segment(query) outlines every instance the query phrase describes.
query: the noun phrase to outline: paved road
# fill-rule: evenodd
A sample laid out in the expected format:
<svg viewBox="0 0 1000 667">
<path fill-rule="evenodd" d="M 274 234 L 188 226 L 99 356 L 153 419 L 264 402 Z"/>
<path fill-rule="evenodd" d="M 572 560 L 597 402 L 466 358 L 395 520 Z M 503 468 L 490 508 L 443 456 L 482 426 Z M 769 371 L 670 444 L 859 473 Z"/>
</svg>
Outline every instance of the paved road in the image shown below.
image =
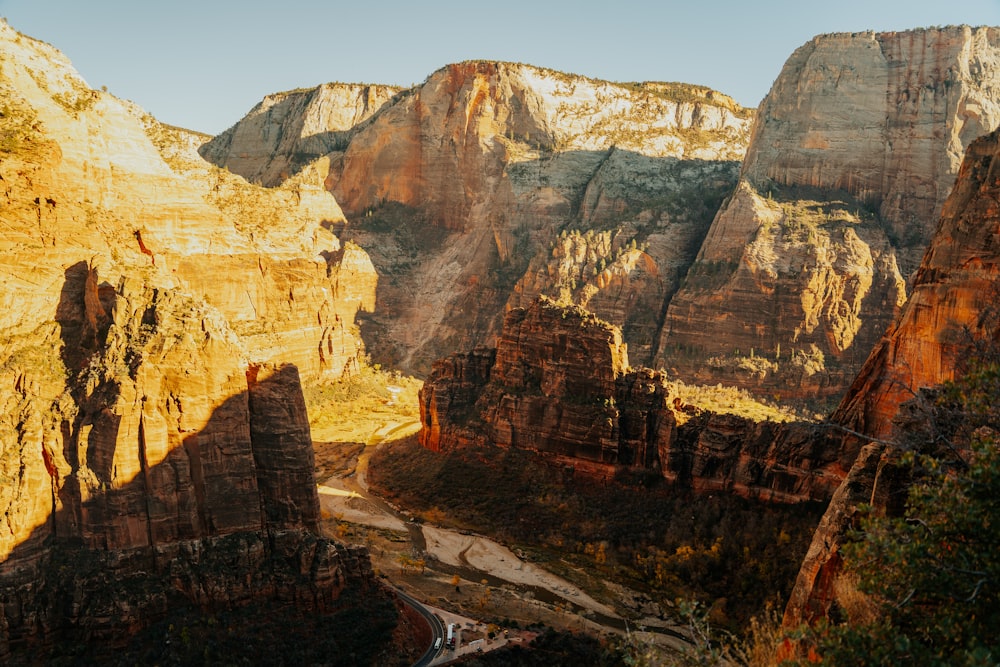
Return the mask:
<svg viewBox="0 0 1000 667">
<path fill-rule="evenodd" d="M 442 648 L 434 648 L 439 639 L 443 645 L 445 631 L 443 623 L 430 610 L 425 607 L 418 601 L 399 589 L 395 589 L 398 596 L 407 604 L 427 620 L 431 628 L 432 634 L 431 640 L 427 651 L 413 665 L 413 667 L 426 667 L 432 664 L 434 660 L 440 652 Z"/>
</svg>

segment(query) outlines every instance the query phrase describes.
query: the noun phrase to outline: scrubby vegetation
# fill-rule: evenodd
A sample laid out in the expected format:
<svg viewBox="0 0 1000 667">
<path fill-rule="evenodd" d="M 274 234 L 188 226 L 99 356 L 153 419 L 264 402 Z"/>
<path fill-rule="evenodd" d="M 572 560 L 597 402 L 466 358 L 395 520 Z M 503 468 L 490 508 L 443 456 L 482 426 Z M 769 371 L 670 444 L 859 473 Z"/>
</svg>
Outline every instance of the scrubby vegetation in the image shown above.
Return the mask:
<svg viewBox="0 0 1000 667">
<path fill-rule="evenodd" d="M 996 631 L 1000 624 L 1000 411 L 1000 357 L 977 361 L 963 378 L 944 387 L 934 400 L 927 428 L 913 439 L 901 463 L 917 481 L 910 489 L 904 516 L 890 516 L 862 508 L 867 514 L 853 540 L 843 550 L 848 580 L 857 585 L 854 604 L 841 607 L 839 617 L 806 632 L 807 641 L 813 642 L 813 654 L 827 665 L 995 665 L 1000 659 L 1000 643 Z"/>
<path fill-rule="evenodd" d="M 803 415 L 787 406 L 767 402 L 744 389 L 720 385 L 689 385 L 679 380 L 670 380 L 670 395 L 680 398 L 683 404 L 690 405 L 702 410 L 722 414 L 732 414 L 756 421 L 788 422 L 802 419 Z M 674 412 L 679 423 L 684 423 L 687 419 L 686 412 Z"/>
<path fill-rule="evenodd" d="M 33 109 L 9 87 L 0 85 L 0 155 L 7 154 L 22 154 L 28 151 L 40 140 L 39 123 L 37 116 Z"/>
<path fill-rule="evenodd" d="M 394 372 L 383 371 L 379 365 L 366 362 L 359 365 L 357 371 L 336 381 L 306 383 L 303 388 L 314 439 L 343 442 L 364 442 L 371 434 L 373 427 L 390 423 L 411 421 L 419 418 L 418 400 L 417 395 L 422 385 L 420 380 Z"/>
</svg>

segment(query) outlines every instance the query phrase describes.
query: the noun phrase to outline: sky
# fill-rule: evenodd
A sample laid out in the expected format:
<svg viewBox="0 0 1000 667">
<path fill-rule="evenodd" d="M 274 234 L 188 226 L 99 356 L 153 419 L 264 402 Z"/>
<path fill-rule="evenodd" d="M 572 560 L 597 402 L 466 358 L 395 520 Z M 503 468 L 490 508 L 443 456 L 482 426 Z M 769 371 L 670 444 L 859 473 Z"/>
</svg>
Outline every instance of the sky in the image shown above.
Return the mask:
<svg viewBox="0 0 1000 667">
<path fill-rule="evenodd" d="M 409 1 L 329 0 L 0 0 L 0 13 L 17 31 L 52 44 L 64 52 L 92 88 L 106 86 L 113 95 L 134 101 L 163 122 L 216 135 L 236 122 L 267 94 L 334 81 L 410 85 L 420 83 L 443 65 L 473 59 L 521 62 L 610 81 L 679 81 L 712 87 L 753 108 L 762 100 L 791 52 L 818 34 L 833 32 L 884 31 L 959 24 L 1000 26 L 1000 0 L 685 0 L 602 0 Z"/>
</svg>

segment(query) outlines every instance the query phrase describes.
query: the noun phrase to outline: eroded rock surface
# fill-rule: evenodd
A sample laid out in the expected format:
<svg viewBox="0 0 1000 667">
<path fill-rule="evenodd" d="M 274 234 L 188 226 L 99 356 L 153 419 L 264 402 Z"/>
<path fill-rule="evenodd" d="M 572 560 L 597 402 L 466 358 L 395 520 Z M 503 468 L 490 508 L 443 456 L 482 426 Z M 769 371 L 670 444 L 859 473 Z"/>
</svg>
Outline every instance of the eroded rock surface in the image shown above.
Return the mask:
<svg viewBox="0 0 1000 667">
<path fill-rule="evenodd" d="M 310 163 L 334 151 L 343 149 L 358 126 L 373 115 L 401 89 L 392 86 L 328 83 L 314 88 L 277 93 L 267 96 L 238 123 L 199 148 L 200 154 L 208 161 L 242 176 L 247 180 L 270 187 L 279 185 Z"/>
<path fill-rule="evenodd" d="M 683 287 L 671 301 L 660 345 L 663 364 L 685 377 L 710 382 L 723 381 L 789 396 L 837 396 L 848 385 L 906 299 L 904 280 L 913 273 L 929 241 L 946 197 L 954 182 L 965 146 L 1000 125 L 1000 102 L 995 83 L 1000 73 L 1000 31 L 966 26 L 893 33 L 819 35 L 792 54 L 760 108 L 737 189 L 717 216 Z"/>
<path fill-rule="evenodd" d="M 421 445 L 438 452 L 479 442 L 533 450 L 592 475 L 610 476 L 620 469 L 655 470 L 669 480 L 702 491 L 725 491 L 783 502 L 829 499 L 856 453 L 833 448 L 824 428 L 808 424 L 777 424 L 702 412 L 678 425 L 674 398 L 664 373 L 642 368 L 631 369 L 619 329 L 575 306 L 561 306 L 543 297 L 525 309 L 515 309 L 508 313 L 496 350 L 479 349 L 437 361 L 421 392 Z"/>
<path fill-rule="evenodd" d="M 692 259 L 723 195 L 732 188 L 752 115 L 724 96 L 707 89 L 677 84 L 614 84 L 522 65 L 490 62 L 469 62 L 442 67 L 417 88 L 401 93 L 358 129 L 344 149 L 333 154 L 327 183 L 351 221 L 339 234 L 369 250 L 380 277 L 377 310 L 365 320 L 366 340 L 375 359 L 409 370 L 426 373 L 432 361 L 455 350 L 495 343 L 504 309 L 530 303 L 539 293 L 557 297 L 563 292 L 623 329 L 636 354 L 646 359 L 653 351 L 666 303 Z"/>
<path fill-rule="evenodd" d="M 313 477 L 313 455 L 299 377 L 341 377 L 364 350 L 353 321 L 358 309 L 373 306 L 376 277 L 368 256 L 356 246 L 341 244 L 328 228 L 344 218 L 315 168 L 302 171 L 280 188 L 266 190 L 205 164 L 193 151 L 204 138 L 161 125 L 132 105 L 87 87 L 60 52 L 0 24 L 0 204 L 4 210 L 0 255 L 0 449 L 0 597 L 0 658 L 19 660 L 67 641 L 117 641 L 147 626 L 179 604 L 208 609 L 279 599 L 303 611 L 331 609 L 343 590 L 377 590 L 366 557 L 316 537 L 319 509 Z M 99 564 L 74 572 L 73 562 Z"/>
</svg>

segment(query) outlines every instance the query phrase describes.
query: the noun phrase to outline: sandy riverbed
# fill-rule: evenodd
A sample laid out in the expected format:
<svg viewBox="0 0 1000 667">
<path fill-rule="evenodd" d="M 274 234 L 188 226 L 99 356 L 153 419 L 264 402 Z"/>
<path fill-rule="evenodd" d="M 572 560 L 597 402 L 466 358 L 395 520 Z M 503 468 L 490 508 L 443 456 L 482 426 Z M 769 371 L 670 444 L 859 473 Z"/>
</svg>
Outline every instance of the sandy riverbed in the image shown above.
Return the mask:
<svg viewBox="0 0 1000 667">
<path fill-rule="evenodd" d="M 546 589 L 576 605 L 609 616 L 618 616 L 613 609 L 595 600 L 574 585 L 534 564 L 523 561 L 508 548 L 483 536 L 467 534 L 423 523 L 421 527 L 426 543 L 427 552 L 440 561 L 449 565 L 469 567 L 517 585 L 528 585 Z M 342 521 L 405 533 L 408 527 L 402 520 L 381 510 L 345 484 L 342 479 L 335 477 L 318 486 L 322 510 Z"/>
</svg>

